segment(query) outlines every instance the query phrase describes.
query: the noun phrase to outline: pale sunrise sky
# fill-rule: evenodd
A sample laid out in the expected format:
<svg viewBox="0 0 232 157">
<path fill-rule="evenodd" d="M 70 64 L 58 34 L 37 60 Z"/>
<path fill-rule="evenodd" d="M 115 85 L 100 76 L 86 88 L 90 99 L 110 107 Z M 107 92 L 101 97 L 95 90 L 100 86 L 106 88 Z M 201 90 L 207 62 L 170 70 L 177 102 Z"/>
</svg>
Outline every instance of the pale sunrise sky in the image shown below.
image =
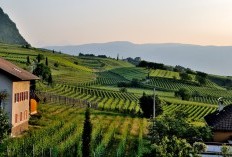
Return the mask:
<svg viewBox="0 0 232 157">
<path fill-rule="evenodd" d="M 74 45 L 90 43 L 97 43 L 113 41 L 130 41 L 136 43 L 183 43 L 203 45 L 232 45 L 232 0 L 0 0 L 0 6 L 10 17 L 17 25 L 18 28 L 27 41 L 33 45 L 39 47 L 53 45 Z"/>
</svg>

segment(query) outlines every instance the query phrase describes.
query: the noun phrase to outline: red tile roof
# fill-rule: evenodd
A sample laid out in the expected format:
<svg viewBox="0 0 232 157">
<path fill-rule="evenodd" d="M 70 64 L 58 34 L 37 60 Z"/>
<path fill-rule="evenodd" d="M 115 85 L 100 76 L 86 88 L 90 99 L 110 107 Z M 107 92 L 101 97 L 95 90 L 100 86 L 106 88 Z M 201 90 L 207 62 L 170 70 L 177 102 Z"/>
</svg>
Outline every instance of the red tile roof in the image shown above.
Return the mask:
<svg viewBox="0 0 232 157">
<path fill-rule="evenodd" d="M 32 80 L 36 80 L 40 79 L 40 78 L 25 70 L 15 65 L 10 62 L 5 60 L 0 57 L 0 70 L 4 71 L 9 74 L 19 79 L 19 80 L 26 81 Z"/>
</svg>

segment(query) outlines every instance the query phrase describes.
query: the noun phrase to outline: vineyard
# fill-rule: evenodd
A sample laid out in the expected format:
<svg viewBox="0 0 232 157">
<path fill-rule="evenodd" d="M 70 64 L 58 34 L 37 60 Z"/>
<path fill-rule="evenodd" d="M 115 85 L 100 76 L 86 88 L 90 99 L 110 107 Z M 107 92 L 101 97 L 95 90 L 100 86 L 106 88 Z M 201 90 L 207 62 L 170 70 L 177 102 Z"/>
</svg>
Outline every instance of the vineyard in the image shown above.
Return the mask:
<svg viewBox="0 0 232 157">
<path fill-rule="evenodd" d="M 81 141 L 84 117 L 84 110 L 74 108 L 70 106 L 51 104 L 44 104 L 39 107 L 42 114 L 42 119 L 35 121 L 31 121 L 36 128 L 40 127 L 31 132 L 27 133 L 24 138 L 12 139 L 8 142 L 7 150 L 6 151 L 8 156 L 73 156 L 82 156 L 82 141 Z M 141 156 L 145 149 L 147 141 L 144 138 L 147 132 L 147 127 L 148 123 L 146 119 L 134 118 L 126 115 L 122 115 L 110 112 L 98 111 L 91 110 L 91 121 L 93 125 L 91 140 L 91 148 L 92 156 Z"/>
<path fill-rule="evenodd" d="M 86 100 L 93 103 L 97 103 L 99 108 L 99 109 L 117 111 L 121 112 L 134 113 L 134 114 L 141 113 L 141 110 L 138 104 L 138 97 L 135 95 L 131 93 L 124 93 L 116 91 L 112 91 L 108 90 L 98 89 L 87 87 L 78 87 L 60 84 L 58 84 L 53 88 L 49 88 L 40 83 L 39 89 L 48 93 L 70 97 L 71 97 L 82 100 Z"/>
<path fill-rule="evenodd" d="M 30 118 L 30 129 L 21 138 L 9 139 L 5 152 L 10 156 L 82 156 L 82 133 L 85 107 L 90 104 L 96 108 L 91 110 L 91 120 L 93 124 L 93 130 L 91 140 L 91 155 L 96 157 L 105 156 L 113 156 L 117 157 L 130 156 L 141 156 L 147 149 L 147 127 L 149 123 L 147 119 L 140 118 L 142 111 L 139 104 L 139 99 L 144 93 L 148 95 L 153 95 L 155 87 L 156 93 L 161 100 L 164 114 L 172 114 L 179 110 L 184 111 L 188 116 L 188 120 L 192 123 L 196 122 L 205 125 L 204 120 L 204 116 L 217 110 L 218 97 L 224 97 L 224 104 L 228 105 L 232 103 L 232 90 L 228 90 L 224 87 L 220 86 L 216 83 L 221 81 L 221 85 L 228 77 L 211 76 L 206 80 L 206 84 L 202 86 L 195 80 L 195 75 L 191 74 L 192 81 L 185 81 L 181 80 L 179 72 L 166 70 L 141 68 L 124 61 L 110 58 L 106 58 L 83 56 L 72 56 L 57 52 L 33 48 L 28 49 L 13 45 L 8 45 L 0 44 L 0 56 L 31 72 L 36 65 L 36 59 L 37 55 L 42 53 L 48 60 L 48 66 L 51 70 L 54 83 L 48 87 L 46 82 L 41 80 L 36 82 L 36 87 L 38 96 L 43 93 L 44 98 L 41 97 L 41 104 L 39 110 L 42 115 L 42 119 Z M 175 96 L 175 92 L 184 87 L 189 90 L 192 96 L 189 101 L 184 101 Z M 124 92 L 118 84 L 123 82 L 128 84 Z M 131 80 L 138 79 L 138 86 L 130 86 Z M 27 55 L 32 63 L 29 67 L 27 63 Z M 58 63 L 59 67 L 53 64 Z"/>
<path fill-rule="evenodd" d="M 216 105 L 212 105 L 208 104 L 194 102 L 184 101 L 169 99 L 165 98 L 167 99 L 162 99 L 167 102 L 165 106 L 164 104 L 163 110 L 164 108 L 164 114 L 171 114 L 176 111 L 179 110 L 181 110 L 187 113 L 189 119 L 193 121 L 202 121 L 205 116 L 210 113 L 214 112 L 217 108 L 217 106 Z"/>
</svg>

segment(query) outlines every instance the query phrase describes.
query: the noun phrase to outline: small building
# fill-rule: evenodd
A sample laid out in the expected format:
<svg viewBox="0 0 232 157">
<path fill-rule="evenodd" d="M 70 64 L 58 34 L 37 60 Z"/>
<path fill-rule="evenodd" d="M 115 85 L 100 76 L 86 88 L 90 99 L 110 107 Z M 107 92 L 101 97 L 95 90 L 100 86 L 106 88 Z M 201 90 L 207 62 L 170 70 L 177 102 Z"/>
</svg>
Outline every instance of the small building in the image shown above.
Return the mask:
<svg viewBox="0 0 232 157">
<path fill-rule="evenodd" d="M 0 59 L 0 92 L 5 90 L 7 94 L 7 98 L 2 102 L 0 107 L 4 109 L 7 113 L 9 117 L 10 124 L 12 125 L 11 132 L 11 136 L 16 136 L 20 134 L 24 131 L 28 129 L 29 113 L 30 88 L 30 81 L 39 79 L 38 77 L 23 69 L 1 58 Z"/>
<path fill-rule="evenodd" d="M 205 119 L 205 120 L 210 127 L 212 127 L 213 134 L 213 138 L 214 142 L 226 142 L 230 140 L 232 136 L 232 105 L 228 105 L 225 107 L 224 107 L 221 105 L 219 105 L 219 109 L 216 111 L 204 117 Z"/>
</svg>

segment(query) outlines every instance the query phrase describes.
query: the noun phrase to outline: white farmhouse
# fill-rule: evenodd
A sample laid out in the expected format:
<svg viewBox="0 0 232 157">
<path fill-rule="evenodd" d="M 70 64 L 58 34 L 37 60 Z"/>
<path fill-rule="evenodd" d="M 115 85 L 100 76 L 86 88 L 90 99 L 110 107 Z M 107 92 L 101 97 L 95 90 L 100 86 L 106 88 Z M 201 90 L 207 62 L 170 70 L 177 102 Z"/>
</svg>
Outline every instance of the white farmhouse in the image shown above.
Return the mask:
<svg viewBox="0 0 232 157">
<path fill-rule="evenodd" d="M 2 103 L 0 107 L 4 109 L 7 113 L 9 117 L 10 122 L 12 126 L 11 133 L 12 136 L 16 136 L 28 129 L 29 112 L 30 86 L 30 81 L 39 79 L 38 77 L 23 69 L 18 67 L 15 65 L 1 58 L 0 59 L 0 92 L 2 91 L 6 91 L 8 95 L 6 99 Z"/>
</svg>

